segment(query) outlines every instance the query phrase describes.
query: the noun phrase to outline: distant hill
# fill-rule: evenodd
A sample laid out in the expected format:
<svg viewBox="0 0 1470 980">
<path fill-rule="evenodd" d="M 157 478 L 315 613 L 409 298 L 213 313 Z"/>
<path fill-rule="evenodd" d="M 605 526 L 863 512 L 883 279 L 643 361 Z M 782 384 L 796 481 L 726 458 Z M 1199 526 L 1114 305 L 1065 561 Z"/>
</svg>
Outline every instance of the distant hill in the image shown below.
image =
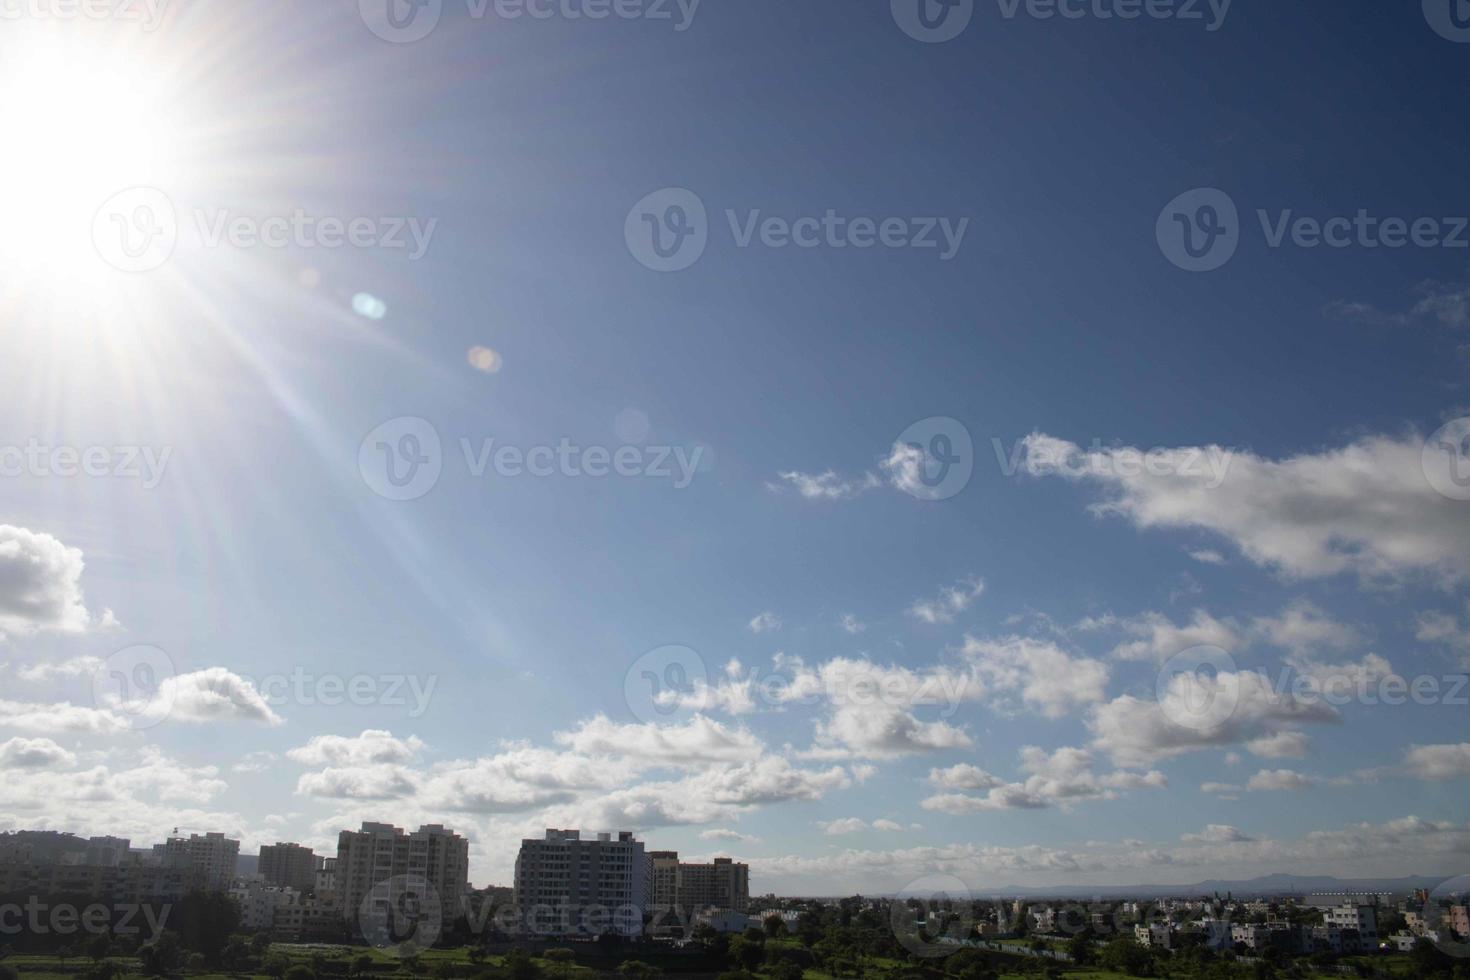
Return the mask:
<svg viewBox="0 0 1470 980">
<path fill-rule="evenodd" d="M 1186 897 L 1229 893 L 1236 897 L 1284 895 L 1305 895 L 1317 892 L 1378 892 L 1407 893 L 1420 888 L 1433 890 L 1450 876 L 1410 876 L 1397 878 L 1345 879 L 1328 876 L 1301 876 L 1286 874 L 1273 874 L 1246 880 L 1208 880 L 1190 884 L 1170 885 L 1067 885 L 1044 887 L 1006 886 L 994 889 L 974 889 L 974 896 L 978 898 L 1001 897 L 1065 897 L 1072 898 L 1095 897 Z"/>
</svg>

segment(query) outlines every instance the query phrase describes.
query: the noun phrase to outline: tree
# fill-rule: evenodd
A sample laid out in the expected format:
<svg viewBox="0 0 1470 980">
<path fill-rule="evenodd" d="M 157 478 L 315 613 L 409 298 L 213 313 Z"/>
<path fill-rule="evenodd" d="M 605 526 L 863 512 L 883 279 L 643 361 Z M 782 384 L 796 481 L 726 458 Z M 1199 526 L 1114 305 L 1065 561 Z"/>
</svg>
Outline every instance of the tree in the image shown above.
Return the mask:
<svg viewBox="0 0 1470 980">
<path fill-rule="evenodd" d="M 187 948 L 203 955 L 207 965 L 212 967 L 220 964 L 223 951 L 232 936 L 238 932 L 240 915 L 238 904 L 226 894 L 213 892 L 192 892 L 178 903 L 175 924 L 182 944 Z"/>
<path fill-rule="evenodd" d="M 262 965 L 262 971 L 268 976 L 277 980 L 281 980 L 292 965 L 290 959 L 283 954 L 273 953 L 264 958 Z"/>
<path fill-rule="evenodd" d="M 752 940 L 748 935 L 742 934 L 731 939 L 728 951 L 728 956 L 732 964 L 742 968 L 748 972 L 756 969 L 764 962 L 765 952 L 762 944 Z"/>
<path fill-rule="evenodd" d="M 284 980 L 316 980 L 316 973 L 309 967 L 303 964 L 296 964 L 287 969 L 284 975 Z"/>
<path fill-rule="evenodd" d="M 0 980 L 19 980 L 16 971 L 11 967 L 4 964 L 0 964 Z"/>
<path fill-rule="evenodd" d="M 570 971 L 575 959 L 575 952 L 569 948 L 553 948 L 545 951 L 542 955 L 543 959 L 560 967 L 562 978 L 570 977 Z"/>
<path fill-rule="evenodd" d="M 106 933 L 101 933 L 88 942 L 86 948 L 86 953 L 95 963 L 99 963 L 110 955 L 112 950 L 112 943 L 111 936 Z"/>
<path fill-rule="evenodd" d="M 175 972 L 183 963 L 183 951 L 178 936 L 171 932 L 165 931 L 152 941 L 139 948 L 137 956 L 145 972 L 155 975 L 160 975 Z"/>
<path fill-rule="evenodd" d="M 661 975 L 662 971 L 658 968 L 649 964 L 634 959 L 621 963 L 618 969 L 619 974 L 631 980 L 650 980 Z"/>
<path fill-rule="evenodd" d="M 1074 963 L 1080 966 L 1090 965 L 1096 961 L 1096 950 L 1093 942 L 1094 936 L 1090 927 L 1084 929 L 1069 940 L 1067 947 L 1067 951 Z"/>
<path fill-rule="evenodd" d="M 793 961 L 783 959 L 777 962 L 767 970 L 767 974 L 774 980 L 802 980 L 805 971 Z"/>
<path fill-rule="evenodd" d="M 785 921 L 779 914 L 773 914 L 763 919 L 763 926 L 766 936 L 773 938 L 778 938 L 786 935 L 787 931 Z"/>
<path fill-rule="evenodd" d="M 361 977 L 372 971 L 374 961 L 370 955 L 364 954 L 360 954 L 352 960 L 349 969 L 350 975 L 357 977 Z"/>
<path fill-rule="evenodd" d="M 1098 959 L 1102 965 L 1113 971 L 1126 973 L 1133 976 L 1145 976 L 1152 962 L 1149 952 L 1130 937 L 1120 936 L 1105 944 Z"/>
<path fill-rule="evenodd" d="M 539 980 L 542 974 L 541 968 L 535 963 L 524 949 L 514 949 L 505 958 L 505 964 L 509 980 Z"/>
</svg>

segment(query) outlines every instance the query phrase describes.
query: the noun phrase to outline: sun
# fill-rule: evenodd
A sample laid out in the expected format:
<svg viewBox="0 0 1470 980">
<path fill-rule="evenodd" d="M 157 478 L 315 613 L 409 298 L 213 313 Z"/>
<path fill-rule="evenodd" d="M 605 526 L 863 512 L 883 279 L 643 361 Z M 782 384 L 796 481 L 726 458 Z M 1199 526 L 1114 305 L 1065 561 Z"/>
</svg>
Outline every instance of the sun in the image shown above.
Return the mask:
<svg viewBox="0 0 1470 980">
<path fill-rule="evenodd" d="M 169 92 L 163 70 L 120 49 L 88 42 L 80 38 L 53 34 L 38 43 L 20 47 L 8 45 L 0 69 L 0 132 L 5 133 L 5 150 L 0 155 L 0 262 L 7 278 L 19 278 L 34 290 L 61 280 L 73 288 L 93 274 L 99 258 L 93 245 L 92 221 L 99 207 L 117 192 L 136 186 L 165 186 L 178 175 L 180 134 L 175 117 L 178 93 Z"/>
</svg>

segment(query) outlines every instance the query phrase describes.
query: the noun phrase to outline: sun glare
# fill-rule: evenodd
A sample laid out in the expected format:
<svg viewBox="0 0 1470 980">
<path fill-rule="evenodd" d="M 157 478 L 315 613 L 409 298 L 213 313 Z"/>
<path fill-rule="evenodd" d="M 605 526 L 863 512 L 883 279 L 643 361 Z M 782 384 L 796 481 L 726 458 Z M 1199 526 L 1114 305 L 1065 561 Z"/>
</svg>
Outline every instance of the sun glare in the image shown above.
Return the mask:
<svg viewBox="0 0 1470 980">
<path fill-rule="evenodd" d="M 72 288 L 95 272 L 100 258 L 93 247 L 92 222 L 98 208 L 113 195 L 134 186 L 167 186 L 176 172 L 178 135 L 171 114 L 171 96 L 160 83 L 157 72 L 105 49 L 74 42 L 54 42 L 13 54 L 0 67 L 0 129 L 5 135 L 5 150 L 0 156 L 0 257 L 9 273 L 22 275 L 30 289 L 62 279 Z"/>
</svg>

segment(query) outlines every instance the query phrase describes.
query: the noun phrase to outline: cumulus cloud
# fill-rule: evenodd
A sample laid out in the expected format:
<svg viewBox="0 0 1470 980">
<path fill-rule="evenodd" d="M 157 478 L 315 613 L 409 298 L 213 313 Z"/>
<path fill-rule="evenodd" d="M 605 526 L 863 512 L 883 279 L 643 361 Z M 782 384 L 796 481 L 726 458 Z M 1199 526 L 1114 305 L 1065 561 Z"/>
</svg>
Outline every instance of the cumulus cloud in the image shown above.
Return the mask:
<svg viewBox="0 0 1470 980">
<path fill-rule="evenodd" d="M 1293 731 L 1285 731 L 1251 740 L 1246 743 L 1247 750 L 1258 757 L 1267 758 L 1302 758 L 1306 756 L 1310 745 L 1310 738 L 1305 733 Z"/>
<path fill-rule="evenodd" d="M 1279 769 L 1277 770 L 1261 770 L 1248 780 L 1246 788 L 1252 791 L 1300 791 L 1319 784 L 1319 779 L 1291 770 Z"/>
<path fill-rule="evenodd" d="M 75 734 L 114 735 L 130 730 L 128 719 L 106 708 L 93 708 L 74 705 L 68 702 L 50 703 L 23 702 L 0 700 L 0 727 L 8 727 L 39 734 Z"/>
<path fill-rule="evenodd" d="M 865 623 L 861 622 L 854 614 L 848 613 L 842 615 L 839 620 L 839 625 L 842 630 L 850 635 L 856 635 L 865 631 L 867 627 Z"/>
<path fill-rule="evenodd" d="M 1442 646 L 1462 657 L 1462 665 L 1470 669 L 1470 604 L 1467 604 L 1467 622 L 1463 623 L 1457 616 L 1439 611 L 1426 611 L 1417 616 L 1415 638 L 1422 642 Z"/>
<path fill-rule="evenodd" d="M 724 828 L 713 828 L 701 832 L 699 835 L 702 840 L 736 843 L 753 843 L 758 842 L 759 838 L 753 836 L 740 833 L 732 829 Z"/>
<path fill-rule="evenodd" d="M 930 624 L 943 624 L 952 623 L 957 615 L 970 607 L 985 591 L 985 582 L 977 578 L 968 578 L 941 590 L 940 594 L 932 599 L 919 599 L 914 601 L 907 610 L 909 615 L 922 622 Z"/>
<path fill-rule="evenodd" d="M 945 769 L 931 770 L 928 779 L 933 786 L 949 791 L 923 799 L 920 805 L 925 809 L 958 815 L 1016 809 L 1041 809 L 1094 800 L 1110 800 L 1129 790 L 1166 788 L 1167 780 L 1159 771 L 1135 772 L 1121 770 L 1105 773 L 1095 773 L 1092 754 L 1081 748 L 1063 747 L 1049 753 L 1039 747 L 1027 746 L 1020 753 L 1020 768 L 1029 775 L 1022 781 L 1007 783 L 983 770 L 964 764 Z M 983 791 L 982 797 L 969 794 Z"/>
<path fill-rule="evenodd" d="M 1470 777 L 1470 742 L 1455 744 L 1425 745 L 1411 746 L 1406 752 L 1404 764 L 1408 771 L 1419 779 L 1431 781 L 1444 781 Z"/>
<path fill-rule="evenodd" d="M 9 525 L 0 525 L 0 640 L 7 634 L 23 635 L 43 631 L 81 633 L 94 626 L 114 622 L 109 611 L 95 619 L 85 606 L 81 578 L 84 567 L 83 554 L 79 549 L 68 547 L 51 535 Z"/>
<path fill-rule="evenodd" d="M 1184 842 L 1207 843 L 1238 843 L 1251 842 L 1256 840 L 1234 826 L 1215 824 L 1210 824 L 1200 833 L 1185 833 L 1180 837 Z"/>
<path fill-rule="evenodd" d="M 751 632 L 757 634 L 779 630 L 783 624 L 780 618 L 770 611 L 765 611 L 758 614 L 749 621 L 748 627 Z"/>
<path fill-rule="evenodd" d="M 413 761 L 425 744 L 414 735 L 404 739 L 395 738 L 390 731 L 369 729 L 356 736 L 317 735 L 310 738 L 306 745 L 291 749 L 286 754 L 292 760 L 305 765 L 336 766 L 358 766 L 378 764 L 403 764 Z"/>
<path fill-rule="evenodd" d="M 1265 739 L 1304 724 L 1338 722 L 1341 715 L 1330 705 L 1289 692 L 1277 694 L 1265 676 L 1249 671 L 1233 672 L 1223 671 L 1212 678 L 1190 673 L 1178 673 L 1167 683 L 1160 702 L 1125 694 L 1093 709 L 1087 723 L 1093 734 L 1093 746 L 1110 754 L 1119 765 L 1141 765 L 1203 749 Z"/>
<path fill-rule="evenodd" d="M 967 635 L 961 652 L 995 691 L 1015 692 L 1026 703 L 1048 717 L 1059 718 L 1081 706 L 1103 700 L 1109 675 L 1108 665 L 1094 659 L 1071 654 L 1052 642 L 1016 636 L 993 640 L 983 640 Z"/>
<path fill-rule="evenodd" d="M 831 821 L 819 822 L 817 825 L 825 834 L 835 836 L 862 832 L 868 829 L 867 823 L 859 818 L 852 817 L 836 819 Z"/>
<path fill-rule="evenodd" d="M 76 764 L 76 756 L 52 740 L 44 738 L 30 739 L 16 736 L 0 744 L 0 770 L 27 770 L 61 768 L 70 768 Z"/>
<path fill-rule="evenodd" d="M 555 740 L 569 749 L 587 755 L 629 756 L 647 761 L 681 765 L 691 765 L 708 762 L 748 760 L 757 757 L 763 752 L 763 743 L 747 729 L 730 727 L 701 715 L 696 715 L 683 724 L 666 726 L 654 724 L 617 724 L 601 714 L 584 722 L 574 731 L 556 733 Z"/>
<path fill-rule="evenodd" d="M 1470 522 L 1464 521 L 1461 504 L 1436 492 L 1425 479 L 1421 468 L 1422 437 L 1368 436 L 1346 446 L 1275 460 L 1212 446 L 1152 451 L 1148 456 L 1136 449 L 1085 449 L 1050 436 L 1035 433 L 1024 441 L 1026 471 L 1037 476 L 1058 476 L 1100 488 L 1104 499 L 1092 507 L 1097 514 L 1122 517 L 1142 529 L 1188 529 L 1210 531 L 1230 540 L 1250 561 L 1293 577 L 1321 577 L 1347 572 L 1369 579 L 1423 574 L 1445 583 L 1461 580 L 1470 569 Z"/>
<path fill-rule="evenodd" d="M 1196 646 L 1209 645 L 1231 652 L 1240 647 L 1242 639 L 1239 629 L 1230 620 L 1218 620 L 1203 609 L 1194 610 L 1191 622 L 1178 626 L 1161 614 L 1152 612 L 1121 622 L 1122 629 L 1136 638 L 1120 644 L 1113 651 L 1114 656 L 1124 660 L 1163 662 L 1183 651 Z"/>
<path fill-rule="evenodd" d="M 210 723 L 222 721 L 252 721 L 275 725 L 283 724 L 283 720 L 269 705 L 250 681 L 222 667 L 213 667 L 204 670 L 165 678 L 160 684 L 153 702 L 166 708 L 170 720 L 191 723 Z"/>
</svg>

